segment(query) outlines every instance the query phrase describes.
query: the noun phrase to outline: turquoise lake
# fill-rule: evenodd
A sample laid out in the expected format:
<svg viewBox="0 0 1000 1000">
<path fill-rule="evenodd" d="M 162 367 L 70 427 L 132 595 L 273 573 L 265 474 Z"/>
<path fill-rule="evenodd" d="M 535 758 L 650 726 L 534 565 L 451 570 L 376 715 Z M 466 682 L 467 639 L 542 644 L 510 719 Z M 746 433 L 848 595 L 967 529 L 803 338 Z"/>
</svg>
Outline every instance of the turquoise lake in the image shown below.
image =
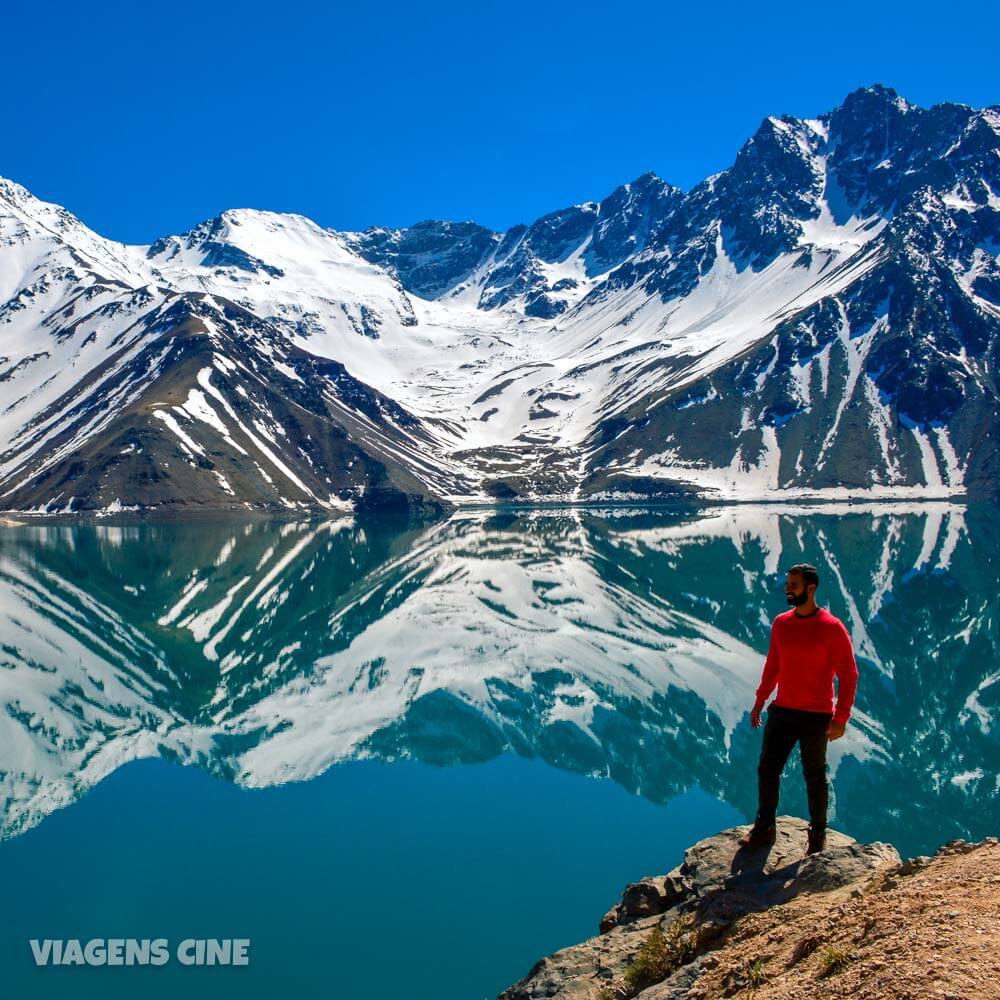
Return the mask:
<svg viewBox="0 0 1000 1000">
<path fill-rule="evenodd" d="M 747 722 L 774 615 L 786 609 L 783 584 L 787 566 L 809 560 L 821 570 L 817 601 L 843 620 L 852 634 L 861 680 L 846 737 L 830 744 L 831 826 L 859 839 L 889 841 L 905 856 L 933 852 L 944 840 L 1000 834 L 1000 510 L 943 503 L 876 504 L 737 506 L 691 513 L 639 508 L 464 511 L 442 521 L 236 522 L 0 528 L 0 947 L 3 997 L 329 998 L 333 1000 L 491 1000 L 547 953 L 592 935 L 626 883 L 673 868 L 691 842 L 753 817 L 760 736 Z M 247 967 L 35 967 L 31 939 L 168 938 L 250 938 Z M 779 811 L 807 816 L 797 750 L 786 768 Z"/>
</svg>

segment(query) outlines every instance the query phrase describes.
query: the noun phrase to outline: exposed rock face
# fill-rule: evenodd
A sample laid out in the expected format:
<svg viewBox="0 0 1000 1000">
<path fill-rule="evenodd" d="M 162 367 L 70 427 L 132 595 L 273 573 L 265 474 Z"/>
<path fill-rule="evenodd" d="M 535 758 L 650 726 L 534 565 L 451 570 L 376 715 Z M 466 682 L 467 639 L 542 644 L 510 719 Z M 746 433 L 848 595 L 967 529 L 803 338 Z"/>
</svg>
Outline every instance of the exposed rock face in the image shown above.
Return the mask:
<svg viewBox="0 0 1000 1000">
<path fill-rule="evenodd" d="M 738 839 L 749 827 L 733 827 L 696 843 L 685 852 L 684 862 L 665 875 L 645 878 L 625 889 L 622 899 L 600 922 L 600 935 L 539 960 L 526 977 L 503 992 L 499 1000 L 537 1000 L 541 998 L 592 1000 L 637 996 L 645 1000 L 662 1000 L 686 996 L 733 924 L 742 917 L 803 896 L 861 884 L 879 870 L 900 865 L 899 855 L 893 846 L 880 842 L 864 845 L 834 830 L 828 832 L 826 849 L 817 855 L 805 856 L 807 823 L 794 817 L 778 817 L 776 842 L 772 848 L 750 851 L 739 848 Z M 669 974 L 660 982 L 646 983 L 634 970 L 643 964 L 642 949 L 657 931 L 663 932 L 665 943 L 658 967 Z"/>
</svg>

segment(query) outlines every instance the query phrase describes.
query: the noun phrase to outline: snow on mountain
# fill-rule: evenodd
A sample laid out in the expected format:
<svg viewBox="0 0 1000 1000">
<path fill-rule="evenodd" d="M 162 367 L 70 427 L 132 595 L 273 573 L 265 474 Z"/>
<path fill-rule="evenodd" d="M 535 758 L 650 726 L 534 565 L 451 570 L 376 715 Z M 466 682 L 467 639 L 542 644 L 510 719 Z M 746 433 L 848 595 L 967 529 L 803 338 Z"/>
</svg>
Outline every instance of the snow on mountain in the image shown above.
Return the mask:
<svg viewBox="0 0 1000 1000">
<path fill-rule="evenodd" d="M 239 208 L 144 248 L 116 245 L 9 181 L 0 182 L 0 377 L 9 398 L 0 415 L 0 506 L 26 510 L 105 510 L 115 503 L 141 507 L 339 508 L 372 502 L 405 505 L 650 497 L 783 498 L 996 496 L 1000 476 L 1000 410 L 996 379 L 1000 325 L 1000 111 L 949 104 L 919 109 L 883 86 L 853 92 L 840 108 L 812 120 L 769 116 L 725 170 L 685 193 L 648 173 L 608 195 L 497 234 L 471 222 L 423 222 L 406 229 L 337 233 L 300 216 Z M 231 380 L 234 397 L 211 403 L 200 380 L 206 367 Z M 343 448 L 317 447 L 315 438 L 344 440 Z"/>
</svg>

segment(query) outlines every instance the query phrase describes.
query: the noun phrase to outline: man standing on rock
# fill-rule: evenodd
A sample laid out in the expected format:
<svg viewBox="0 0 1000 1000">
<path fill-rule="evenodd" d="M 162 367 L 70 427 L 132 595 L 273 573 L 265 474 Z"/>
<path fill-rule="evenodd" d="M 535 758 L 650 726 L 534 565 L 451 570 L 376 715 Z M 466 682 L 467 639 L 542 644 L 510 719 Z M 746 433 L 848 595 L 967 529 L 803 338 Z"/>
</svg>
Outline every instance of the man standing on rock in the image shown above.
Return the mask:
<svg viewBox="0 0 1000 1000">
<path fill-rule="evenodd" d="M 816 605 L 814 596 L 820 580 L 815 566 L 800 563 L 787 570 L 786 598 L 793 607 L 772 621 L 770 645 L 750 719 L 752 728 L 760 727 L 763 704 L 777 684 L 778 694 L 768 709 L 758 770 L 759 807 L 752 829 L 738 842 L 744 847 L 758 847 L 774 844 L 780 775 L 795 743 L 799 743 L 810 817 L 807 854 L 824 850 L 828 799 L 826 768 L 826 742 L 842 737 L 855 697 L 858 673 L 850 636 L 844 624 L 826 609 Z M 836 710 L 833 703 L 833 675 L 838 679 Z"/>
</svg>

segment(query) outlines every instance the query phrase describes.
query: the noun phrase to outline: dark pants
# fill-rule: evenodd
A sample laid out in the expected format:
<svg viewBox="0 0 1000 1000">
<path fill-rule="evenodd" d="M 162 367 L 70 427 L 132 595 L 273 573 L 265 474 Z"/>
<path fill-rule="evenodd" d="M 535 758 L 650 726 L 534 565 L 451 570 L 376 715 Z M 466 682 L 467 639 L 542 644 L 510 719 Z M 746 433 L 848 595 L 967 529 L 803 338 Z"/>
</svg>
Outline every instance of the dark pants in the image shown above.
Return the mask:
<svg viewBox="0 0 1000 1000">
<path fill-rule="evenodd" d="M 826 769 L 827 728 L 833 713 L 816 713 L 772 705 L 768 708 L 758 769 L 759 807 L 757 821 L 760 826 L 774 824 L 779 798 L 779 780 L 786 762 L 795 744 L 799 742 L 803 771 L 807 792 L 810 821 L 814 828 L 825 829 L 827 816 L 828 792 Z"/>
</svg>

